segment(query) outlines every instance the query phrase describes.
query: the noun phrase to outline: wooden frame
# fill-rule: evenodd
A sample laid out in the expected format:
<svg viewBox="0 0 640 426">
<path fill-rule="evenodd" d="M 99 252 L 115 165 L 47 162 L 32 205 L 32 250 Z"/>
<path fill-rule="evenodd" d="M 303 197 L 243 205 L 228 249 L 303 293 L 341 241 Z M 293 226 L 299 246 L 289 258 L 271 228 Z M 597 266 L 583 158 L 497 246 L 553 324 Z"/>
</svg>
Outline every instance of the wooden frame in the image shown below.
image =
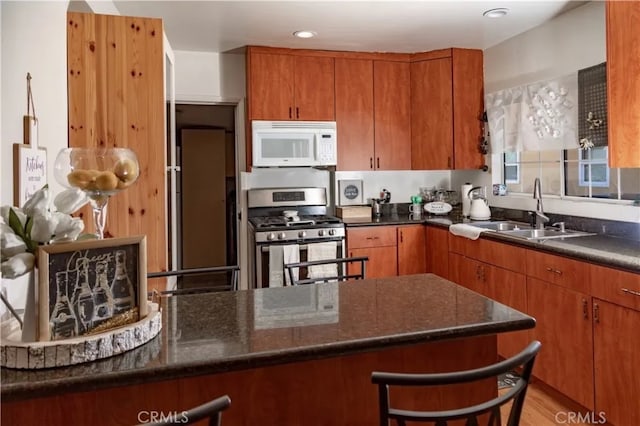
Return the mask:
<svg viewBox="0 0 640 426">
<path fill-rule="evenodd" d="M 58 340 L 92 334 L 140 320 L 147 315 L 147 304 L 142 302 L 147 300 L 146 236 L 134 236 L 132 237 L 77 241 L 52 245 L 40 246 L 38 252 L 39 277 L 37 307 L 37 339 L 41 341 Z"/>
<path fill-rule="evenodd" d="M 34 148 L 33 146 L 25 144 L 13 144 L 13 159 L 14 205 L 20 207 L 38 190 L 42 188 L 47 182 L 47 153 L 46 148 Z"/>
</svg>

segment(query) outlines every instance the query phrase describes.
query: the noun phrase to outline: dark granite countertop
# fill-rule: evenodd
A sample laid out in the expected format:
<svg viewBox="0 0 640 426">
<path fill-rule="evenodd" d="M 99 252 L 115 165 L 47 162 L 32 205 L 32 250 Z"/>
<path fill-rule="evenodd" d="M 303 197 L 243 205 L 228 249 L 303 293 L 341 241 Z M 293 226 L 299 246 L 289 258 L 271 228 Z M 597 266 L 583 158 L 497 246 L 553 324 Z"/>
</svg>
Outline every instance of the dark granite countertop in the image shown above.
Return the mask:
<svg viewBox="0 0 640 426">
<path fill-rule="evenodd" d="M 603 234 L 575 238 L 540 240 L 525 240 L 497 232 L 483 232 L 480 237 L 506 242 L 596 263 L 606 266 L 621 268 L 633 272 L 640 273 L 640 241 L 621 237 Z M 447 215 L 424 215 L 418 220 L 414 219 L 407 213 L 399 213 L 407 210 L 403 204 L 394 210 L 390 210 L 379 218 L 373 218 L 369 221 L 345 222 L 346 227 L 423 224 L 445 228 L 452 224 L 459 223 L 474 223 L 466 219 L 462 219 L 459 214 Z"/>
<path fill-rule="evenodd" d="M 121 355 L 99 361 L 67 367 L 30 371 L 3 368 L 0 374 L 2 399 L 6 401 L 157 381 L 356 353 L 395 346 L 497 333 L 535 327 L 533 318 L 432 274 L 415 275 L 350 282 L 167 297 L 162 300 L 163 328 L 159 336 L 145 345 Z"/>
</svg>

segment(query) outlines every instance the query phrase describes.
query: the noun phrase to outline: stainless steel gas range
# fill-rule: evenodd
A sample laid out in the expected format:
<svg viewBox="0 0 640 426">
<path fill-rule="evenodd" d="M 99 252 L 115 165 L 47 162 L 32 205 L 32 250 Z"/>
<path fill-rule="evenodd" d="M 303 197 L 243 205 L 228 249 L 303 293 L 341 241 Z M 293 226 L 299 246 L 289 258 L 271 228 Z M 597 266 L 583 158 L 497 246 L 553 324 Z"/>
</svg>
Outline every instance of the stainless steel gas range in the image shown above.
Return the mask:
<svg viewBox="0 0 640 426">
<path fill-rule="evenodd" d="M 280 269 L 288 254 L 292 254 L 301 261 L 306 261 L 310 250 L 314 251 L 321 248 L 337 258 L 343 258 L 345 251 L 345 228 L 340 218 L 327 214 L 327 197 L 325 188 L 268 188 L 248 190 L 248 213 L 250 248 L 249 253 L 250 284 L 256 288 L 285 285 L 288 281 Z M 301 275 L 307 271 L 301 270 Z M 283 261 L 279 259 L 284 256 Z"/>
</svg>

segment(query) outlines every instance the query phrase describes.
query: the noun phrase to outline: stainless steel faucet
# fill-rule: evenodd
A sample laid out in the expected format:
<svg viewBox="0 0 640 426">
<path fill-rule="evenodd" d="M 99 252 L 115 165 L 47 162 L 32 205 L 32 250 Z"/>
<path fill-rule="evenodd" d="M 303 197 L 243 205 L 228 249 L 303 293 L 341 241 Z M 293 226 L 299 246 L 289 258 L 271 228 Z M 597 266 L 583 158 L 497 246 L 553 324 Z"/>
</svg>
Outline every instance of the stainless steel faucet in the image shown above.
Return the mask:
<svg viewBox="0 0 640 426">
<path fill-rule="evenodd" d="M 537 229 L 544 229 L 544 224 L 550 220 L 544 213 L 543 206 L 540 179 L 536 177 L 534 183 L 533 198 L 537 200 L 537 204 L 535 214 L 535 225 Z"/>
</svg>

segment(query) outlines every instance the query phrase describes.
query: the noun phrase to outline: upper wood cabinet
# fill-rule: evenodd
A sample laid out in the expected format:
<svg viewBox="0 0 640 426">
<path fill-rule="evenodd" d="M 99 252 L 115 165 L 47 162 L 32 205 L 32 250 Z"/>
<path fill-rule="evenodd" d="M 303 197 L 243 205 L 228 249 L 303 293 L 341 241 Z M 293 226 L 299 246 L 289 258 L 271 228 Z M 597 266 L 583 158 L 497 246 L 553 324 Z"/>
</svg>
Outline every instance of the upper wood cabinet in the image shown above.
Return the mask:
<svg viewBox="0 0 640 426">
<path fill-rule="evenodd" d="M 606 1 L 607 65 L 608 140 L 609 166 L 613 168 L 640 167 L 640 79 L 636 78 L 640 73 L 640 12 L 640 2 L 632 1 Z"/>
<path fill-rule="evenodd" d="M 459 169 L 480 169 L 484 163 L 478 146 L 483 136 L 481 118 L 484 110 L 483 75 L 483 53 L 479 50 L 453 48 L 413 55 L 411 66 L 411 129 L 412 169 L 430 170 Z"/>
<path fill-rule="evenodd" d="M 406 62 L 374 61 L 374 111 L 375 133 L 375 160 L 374 169 L 379 170 L 411 170 L 411 142 L 410 64 Z"/>
<path fill-rule="evenodd" d="M 335 121 L 334 74 L 334 58 L 325 56 L 306 56 L 291 53 L 289 49 L 273 49 L 249 47 L 247 55 L 247 76 L 248 116 L 249 120 L 284 120 Z"/>
<path fill-rule="evenodd" d="M 335 58 L 335 96 L 337 131 L 338 149 L 338 170 L 373 170 L 374 146 L 374 101 L 373 78 L 373 61 L 366 59 Z"/>
<path fill-rule="evenodd" d="M 144 234 L 147 238 L 147 267 L 149 271 L 167 270 L 167 247 L 166 196 L 165 123 L 163 25 L 160 19 L 142 18 L 69 12 L 67 22 L 68 109 L 68 134 L 70 147 L 129 147 L 136 153 L 140 166 L 140 175 L 135 184 L 110 199 L 104 235 L 118 237 Z M 85 221 L 92 223 L 90 209 L 84 209 Z M 94 229 L 92 224 L 86 230 Z"/>
<path fill-rule="evenodd" d="M 336 117 L 338 133 L 338 170 L 407 170 L 411 169 L 410 106 L 410 70 L 408 61 L 393 61 L 346 58 L 336 58 Z"/>
</svg>

